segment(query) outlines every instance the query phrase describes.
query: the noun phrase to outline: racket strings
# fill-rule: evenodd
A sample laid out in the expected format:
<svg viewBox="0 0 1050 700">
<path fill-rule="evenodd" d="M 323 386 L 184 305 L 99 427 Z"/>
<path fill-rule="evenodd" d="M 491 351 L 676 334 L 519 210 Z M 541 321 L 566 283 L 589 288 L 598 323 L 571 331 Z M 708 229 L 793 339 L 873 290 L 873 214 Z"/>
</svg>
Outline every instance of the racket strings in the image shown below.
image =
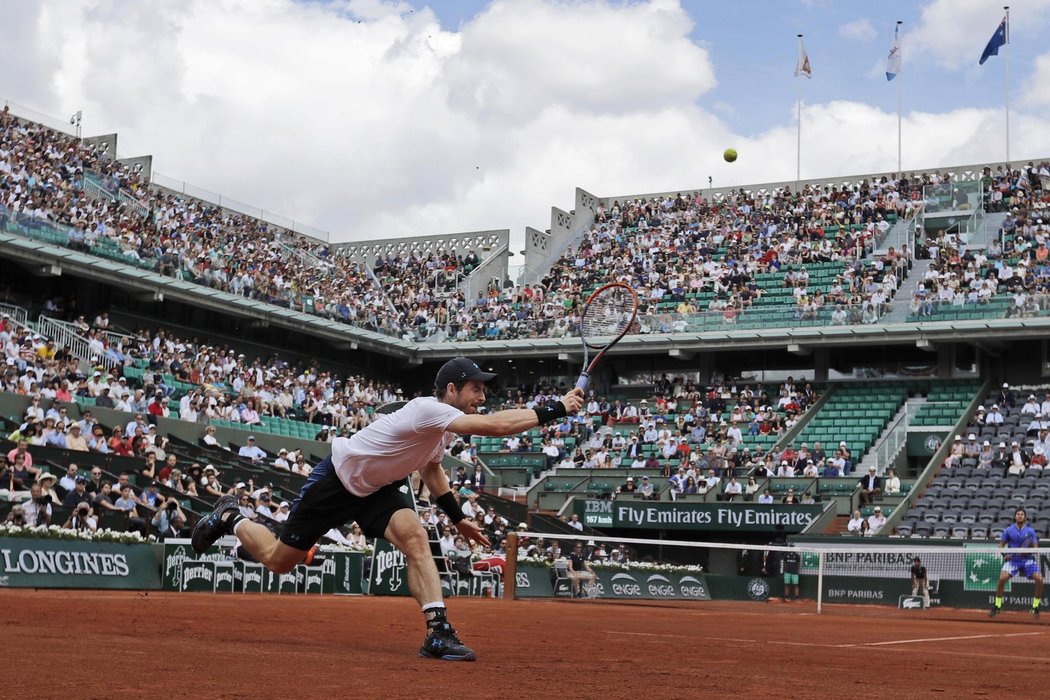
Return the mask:
<svg viewBox="0 0 1050 700">
<path fill-rule="evenodd" d="M 631 322 L 633 318 L 634 302 L 633 294 L 621 288 L 611 288 L 604 291 L 589 301 L 581 318 L 581 334 L 586 338 L 619 335 Z"/>
</svg>

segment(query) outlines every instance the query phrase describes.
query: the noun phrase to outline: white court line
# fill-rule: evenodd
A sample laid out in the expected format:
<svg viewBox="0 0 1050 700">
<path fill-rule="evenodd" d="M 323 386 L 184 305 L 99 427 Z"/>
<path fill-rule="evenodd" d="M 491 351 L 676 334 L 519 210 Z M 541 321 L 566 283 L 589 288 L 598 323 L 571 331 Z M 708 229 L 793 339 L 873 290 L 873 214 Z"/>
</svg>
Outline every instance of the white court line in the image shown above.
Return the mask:
<svg viewBox="0 0 1050 700">
<path fill-rule="evenodd" d="M 835 645 L 841 648 L 856 647 L 887 646 L 891 645 L 917 643 L 929 642 L 962 640 L 1032 636 L 1040 636 L 1044 634 L 1043 632 L 1027 632 L 1021 633 L 990 634 L 932 638 L 924 638 L 875 642 L 868 643 Z"/>
<path fill-rule="evenodd" d="M 807 647 L 834 648 L 859 648 L 930 642 L 982 639 L 996 639 L 1013 637 L 1036 636 L 1043 636 L 1045 632 L 1026 632 L 1022 633 L 987 634 L 933 638 L 923 638 L 850 644 L 835 644 L 800 642 L 796 642 L 777 640 L 764 640 L 703 636 L 703 640 L 747 643 L 752 644 L 758 643 L 765 644 Z M 697 636 L 661 633 L 627 632 L 606 631 L 610 634 L 663 638 L 688 639 L 701 639 Z"/>
<path fill-rule="evenodd" d="M 763 640 L 739 638 L 714 637 L 710 636 L 685 635 L 658 633 L 628 632 L 607 631 L 608 634 L 640 636 L 666 638 L 687 639 L 696 640 L 737 642 L 753 644 L 757 643 L 794 646 L 836 648 L 844 645 L 842 645 L 783 641 L 779 640 Z M 856 646 L 854 645 L 845 645 L 846 646 Z"/>
</svg>

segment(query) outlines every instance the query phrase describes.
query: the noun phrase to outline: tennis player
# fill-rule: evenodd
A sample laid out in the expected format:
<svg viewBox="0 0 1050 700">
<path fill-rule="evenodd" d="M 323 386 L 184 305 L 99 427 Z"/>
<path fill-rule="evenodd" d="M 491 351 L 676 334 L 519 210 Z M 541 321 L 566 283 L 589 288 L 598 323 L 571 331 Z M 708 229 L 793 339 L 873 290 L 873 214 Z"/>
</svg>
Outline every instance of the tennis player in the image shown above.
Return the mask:
<svg viewBox="0 0 1050 700">
<path fill-rule="evenodd" d="M 475 661 L 475 652 L 460 641 L 447 619 L 439 578 L 427 536 L 416 513 L 406 477 L 418 469 L 425 484 L 463 536 L 482 544 L 490 544 L 480 527 L 464 517 L 440 463 L 446 447 L 460 434 L 503 437 L 555 421 L 582 408 L 584 394 L 575 388 L 559 400 L 535 409 L 511 409 L 485 415 L 476 413 L 486 400 L 486 383 L 496 377 L 465 357 L 457 357 L 444 364 L 436 375 L 434 396 L 415 398 L 400 409 L 382 417 L 349 438 L 336 438 L 332 445 L 332 456 L 321 461 L 312 471 L 291 509 L 279 540 L 263 525 L 244 519 L 233 496 L 221 496 L 212 512 L 200 520 L 192 533 L 192 547 L 201 554 L 224 534 L 235 534 L 254 558 L 273 572 L 285 573 L 301 562 L 325 531 L 355 520 L 369 537 L 384 537 L 407 556 L 409 589 L 422 609 L 428 631 L 419 656 L 448 660 Z"/>
<path fill-rule="evenodd" d="M 1005 584 L 1013 576 L 1022 575 L 1035 582 L 1035 593 L 1032 604 L 1031 614 L 1038 618 L 1043 586 L 1043 579 L 1037 561 L 1032 553 L 1006 554 L 998 584 L 994 606 L 989 614 L 994 617 L 1001 611 Z M 1004 530 L 999 545 L 1000 549 L 1034 548 L 1038 546 L 1038 539 L 1035 531 L 1027 522 L 1027 515 L 1024 508 L 1018 508 L 1015 512 L 1014 522 Z"/>
</svg>

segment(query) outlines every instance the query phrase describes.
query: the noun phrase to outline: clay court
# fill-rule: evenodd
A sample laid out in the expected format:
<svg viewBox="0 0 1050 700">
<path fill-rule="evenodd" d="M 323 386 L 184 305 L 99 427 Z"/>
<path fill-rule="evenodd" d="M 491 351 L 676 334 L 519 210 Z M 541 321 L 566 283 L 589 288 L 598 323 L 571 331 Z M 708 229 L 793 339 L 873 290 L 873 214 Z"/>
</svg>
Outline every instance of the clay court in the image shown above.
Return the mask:
<svg viewBox="0 0 1050 700">
<path fill-rule="evenodd" d="M 517 698 L 521 697 L 688 698 L 716 696 L 820 698 L 1003 696 L 1050 674 L 1047 640 L 1049 630 L 1019 614 L 1006 613 L 1001 621 L 884 620 L 837 615 L 769 614 L 753 607 L 743 611 L 712 610 L 699 604 L 677 607 L 560 601 L 451 600 L 451 620 L 480 657 L 476 664 L 424 660 L 415 656 L 424 630 L 414 601 L 402 598 L 184 594 L 165 593 L 7 590 L 0 594 L 6 613 L 1 624 L 8 649 L 3 696 L 30 698 L 98 698 L 179 697 L 210 698 Z"/>
</svg>

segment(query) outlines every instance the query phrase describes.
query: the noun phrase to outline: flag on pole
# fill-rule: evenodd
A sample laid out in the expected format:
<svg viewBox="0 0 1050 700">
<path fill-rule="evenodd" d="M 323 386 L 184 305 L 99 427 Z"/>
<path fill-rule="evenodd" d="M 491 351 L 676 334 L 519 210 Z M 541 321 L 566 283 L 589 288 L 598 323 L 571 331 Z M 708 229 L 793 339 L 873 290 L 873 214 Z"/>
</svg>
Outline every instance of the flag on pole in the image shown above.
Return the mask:
<svg viewBox="0 0 1050 700">
<path fill-rule="evenodd" d="M 799 39 L 799 54 L 795 73 L 795 77 L 802 75 L 808 78 L 812 78 L 811 68 L 809 59 L 804 47 L 801 37 Z"/>
<path fill-rule="evenodd" d="M 983 52 L 979 61 L 979 65 L 983 65 L 989 57 L 998 55 L 998 52 L 1001 47 L 1009 43 L 1008 38 L 1008 17 L 1004 17 L 997 29 L 987 44 Z"/>
<path fill-rule="evenodd" d="M 901 46 L 899 36 L 899 23 L 895 30 L 894 41 L 888 56 L 886 71 L 886 77 L 888 81 L 892 81 L 901 70 Z"/>
</svg>

